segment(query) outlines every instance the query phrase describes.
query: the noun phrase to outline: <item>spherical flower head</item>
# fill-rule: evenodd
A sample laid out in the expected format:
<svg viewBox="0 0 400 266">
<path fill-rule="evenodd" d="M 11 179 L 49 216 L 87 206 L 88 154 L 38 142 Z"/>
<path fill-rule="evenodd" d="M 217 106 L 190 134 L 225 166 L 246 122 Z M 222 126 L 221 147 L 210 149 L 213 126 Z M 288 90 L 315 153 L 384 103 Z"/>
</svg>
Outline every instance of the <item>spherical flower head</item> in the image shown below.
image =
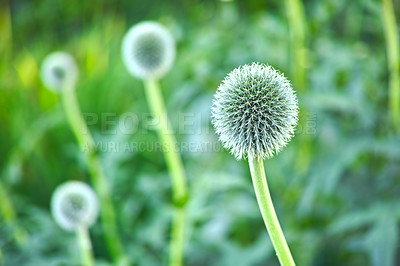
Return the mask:
<svg viewBox="0 0 400 266">
<path fill-rule="evenodd" d="M 280 73 L 271 66 L 257 63 L 250 65 L 246 65 L 238 67 L 228 74 L 218 88 L 213 102 L 212 111 L 212 122 L 221 142 L 237 159 L 241 159 L 247 156 L 254 158 L 269 158 L 280 151 L 288 142 L 292 138 L 298 119 L 298 101 L 294 91 L 289 81 Z"/>
<path fill-rule="evenodd" d="M 176 52 L 174 39 L 168 30 L 157 22 L 142 22 L 129 29 L 122 41 L 122 58 L 125 65 L 128 70 L 132 75 L 142 79 L 151 78 L 160 78 L 166 74 L 172 67 L 175 57 Z"/>
<path fill-rule="evenodd" d="M 97 219 L 99 212 L 99 205 L 97 197 L 93 190 L 85 183 L 78 181 L 69 181 L 59 186 L 53 194 L 51 202 L 51 208 L 53 216 L 58 225 L 66 230 L 71 231 L 77 230 L 80 227 L 89 228 Z"/>
<path fill-rule="evenodd" d="M 44 85 L 49 89 L 54 91 L 58 91 L 68 86 L 73 86 L 76 84 L 78 77 L 78 69 L 75 61 L 72 56 L 67 53 L 63 52 L 55 52 L 48 55 L 44 60 L 41 67 L 41 78 Z"/>
</svg>

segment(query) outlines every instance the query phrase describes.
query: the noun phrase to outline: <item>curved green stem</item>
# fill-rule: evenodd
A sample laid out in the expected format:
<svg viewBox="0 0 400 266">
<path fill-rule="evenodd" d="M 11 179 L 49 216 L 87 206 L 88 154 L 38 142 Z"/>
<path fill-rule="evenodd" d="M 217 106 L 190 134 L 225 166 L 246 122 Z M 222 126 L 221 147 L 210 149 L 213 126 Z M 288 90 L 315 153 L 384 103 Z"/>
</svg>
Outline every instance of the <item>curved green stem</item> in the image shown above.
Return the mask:
<svg viewBox="0 0 400 266">
<path fill-rule="evenodd" d="M 92 251 L 92 247 L 89 234 L 88 229 L 84 227 L 81 227 L 77 229 L 77 233 L 81 251 L 82 265 L 85 266 L 94 266 L 94 260 Z"/>
<path fill-rule="evenodd" d="M 249 162 L 251 174 L 256 195 L 258 203 L 263 219 L 268 231 L 274 247 L 280 262 L 284 266 L 291 266 L 295 264 L 288 246 L 276 215 L 272 201 L 269 191 L 268 186 L 265 175 L 263 161 L 259 158 L 249 158 Z"/>
<path fill-rule="evenodd" d="M 118 234 L 115 212 L 104 171 L 96 151 L 95 143 L 88 129 L 85 121 L 83 118 L 78 104 L 73 86 L 66 86 L 62 91 L 62 98 L 66 114 L 69 122 L 81 149 L 85 155 L 92 182 L 100 201 L 102 224 L 107 244 L 112 257 L 117 261 L 121 261 L 126 259 L 123 249 L 122 243 Z"/>
<path fill-rule="evenodd" d="M 61 117 L 58 111 L 55 115 L 47 116 L 34 123 L 21 138 L 17 145 L 14 146 L 1 174 L 0 181 L 0 208 L 4 221 L 13 229 L 13 236 L 15 240 L 19 245 L 23 245 L 26 241 L 28 233 L 22 227 L 18 226 L 17 218 L 18 218 L 11 200 L 4 185 L 1 181 L 7 178 L 10 178 L 21 171 L 23 159 L 32 151 L 39 140 L 43 136 L 45 131 L 52 127 L 61 121 Z"/>
<path fill-rule="evenodd" d="M 176 140 L 174 134 L 170 131 L 170 127 L 165 107 L 163 101 L 159 86 L 158 81 L 153 79 L 148 79 L 145 82 L 147 100 L 154 119 L 157 119 L 157 129 L 158 135 L 163 147 L 163 152 L 171 178 L 172 184 L 172 189 L 175 208 L 174 210 L 171 235 L 170 254 L 169 262 L 171 266 L 178 266 L 182 265 L 183 261 L 184 234 L 185 226 L 185 208 L 187 197 L 186 179 L 182 161 L 178 149 Z"/>
<path fill-rule="evenodd" d="M 398 33 L 392 0 L 382 0 L 382 13 L 384 30 L 385 34 L 387 55 L 387 61 L 389 73 L 389 107 L 392 121 L 394 129 L 398 132 L 400 132 L 400 60 L 399 49 L 400 51 Z"/>
</svg>

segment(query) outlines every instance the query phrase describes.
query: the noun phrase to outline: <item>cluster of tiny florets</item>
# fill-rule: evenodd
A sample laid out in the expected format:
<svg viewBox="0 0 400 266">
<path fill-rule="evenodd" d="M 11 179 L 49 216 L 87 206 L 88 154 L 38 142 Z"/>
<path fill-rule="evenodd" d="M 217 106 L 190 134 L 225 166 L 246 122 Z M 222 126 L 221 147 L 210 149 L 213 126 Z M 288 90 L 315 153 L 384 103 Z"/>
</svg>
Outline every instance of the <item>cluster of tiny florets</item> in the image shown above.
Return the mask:
<svg viewBox="0 0 400 266">
<path fill-rule="evenodd" d="M 55 91 L 59 91 L 67 86 L 74 86 L 77 81 L 78 77 L 78 69 L 75 61 L 72 56 L 67 53 L 63 52 L 55 52 L 48 55 L 44 60 L 41 67 L 41 79 L 43 83 L 47 88 Z"/>
<path fill-rule="evenodd" d="M 63 229 L 71 231 L 78 229 L 80 227 L 88 228 L 96 221 L 99 211 L 99 206 L 97 197 L 93 190 L 89 186 L 82 182 L 76 181 L 70 181 L 58 187 L 54 192 L 51 203 L 51 208 L 54 219 Z"/>
<path fill-rule="evenodd" d="M 155 22 L 141 22 L 130 29 L 126 34 L 122 42 L 122 58 L 129 72 L 133 75 L 140 78 L 159 78 L 169 71 L 173 64 L 175 57 L 175 43 L 171 35 L 167 29 L 160 24 Z"/>
<path fill-rule="evenodd" d="M 241 66 L 230 72 L 217 89 L 212 108 L 212 122 L 221 142 L 238 160 L 246 157 L 269 158 L 281 150 L 293 136 L 298 119 L 298 102 L 294 91 L 289 81 L 280 73 L 271 66 L 257 63 Z"/>
</svg>

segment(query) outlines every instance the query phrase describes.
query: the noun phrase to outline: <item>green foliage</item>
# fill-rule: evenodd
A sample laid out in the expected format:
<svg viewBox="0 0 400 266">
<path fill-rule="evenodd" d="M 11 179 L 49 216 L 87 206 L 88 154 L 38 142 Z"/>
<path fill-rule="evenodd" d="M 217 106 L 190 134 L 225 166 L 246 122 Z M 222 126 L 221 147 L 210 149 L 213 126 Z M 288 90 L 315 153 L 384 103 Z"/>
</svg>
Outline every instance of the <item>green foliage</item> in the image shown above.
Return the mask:
<svg viewBox="0 0 400 266">
<path fill-rule="evenodd" d="M 189 188 L 187 243 L 185 250 L 185 265 L 277 265 L 277 260 L 258 209 L 246 162 L 238 162 L 219 144 L 210 121 L 212 97 L 222 79 L 237 66 L 256 61 L 272 65 L 283 72 L 291 80 L 295 79 L 290 32 L 285 3 L 281 1 L 235 1 L 231 2 L 203 1 L 91 1 L 40 0 L 36 1 L 13 1 L 0 5 L 1 30 L 0 47 L 0 158 L 1 182 L 17 216 L 11 221 L 0 215 L 0 265 L 76 265 L 80 262 L 77 239 L 57 226 L 50 215 L 50 198 L 56 186 L 68 180 L 90 181 L 83 155 L 69 127 L 58 96 L 44 88 L 39 78 L 39 67 L 45 56 L 56 50 L 65 50 L 75 57 L 80 71 L 77 93 L 79 103 L 94 139 L 112 191 L 120 233 L 126 252 L 137 265 L 167 265 L 172 208 L 171 203 L 171 185 L 161 150 L 155 148 L 158 140 L 146 101 L 141 81 L 132 78 L 122 65 L 120 48 L 123 35 L 130 26 L 142 20 L 156 20 L 172 31 L 177 43 L 177 59 L 172 69 L 160 83 L 172 125 L 176 133 L 188 178 Z M 276 157 L 265 161 L 265 168 L 277 214 L 297 265 L 399 265 L 400 175 L 400 136 L 394 132 L 389 113 L 388 67 L 380 1 L 325 0 L 321 1 L 304 1 L 305 23 L 305 65 L 306 89 L 296 89 L 301 110 L 307 110 L 290 143 Z M 99 221 L 90 231 L 96 263 L 108 266 L 111 262 Z M 129 133 L 122 130 L 121 123 L 129 122 L 125 114 L 134 114 L 134 131 Z M 304 139 L 309 139 L 309 164 L 304 168 L 298 161 L 305 156 Z M 16 227 L 27 232 L 26 241 L 20 244 L 15 238 Z M 400 4 L 393 0 L 399 26 Z"/>
</svg>

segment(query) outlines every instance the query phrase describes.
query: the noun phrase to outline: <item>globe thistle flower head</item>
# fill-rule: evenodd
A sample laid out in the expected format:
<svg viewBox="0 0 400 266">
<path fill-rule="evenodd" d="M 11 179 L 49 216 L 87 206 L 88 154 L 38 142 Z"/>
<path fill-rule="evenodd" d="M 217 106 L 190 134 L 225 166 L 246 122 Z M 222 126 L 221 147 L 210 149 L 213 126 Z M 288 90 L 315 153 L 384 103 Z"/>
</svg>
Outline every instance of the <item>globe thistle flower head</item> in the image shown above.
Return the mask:
<svg viewBox="0 0 400 266">
<path fill-rule="evenodd" d="M 58 225 L 64 229 L 69 231 L 73 231 L 81 227 L 89 228 L 96 220 L 99 212 L 99 205 L 97 197 L 93 190 L 89 186 L 82 182 L 76 181 L 69 181 L 58 187 L 53 194 L 51 202 L 51 210 L 54 218 Z"/>
<path fill-rule="evenodd" d="M 48 55 L 44 60 L 41 67 L 41 78 L 44 85 L 49 89 L 54 91 L 58 91 L 68 86 L 72 86 L 76 84 L 78 77 L 78 69 L 74 59 L 68 53 L 62 52 L 55 52 Z"/>
<path fill-rule="evenodd" d="M 122 43 L 122 58 L 125 65 L 128 70 L 132 75 L 142 79 L 149 78 L 159 78 L 165 75 L 169 71 L 173 64 L 176 52 L 174 39 L 168 30 L 159 23 L 147 21 L 148 22 L 142 22 L 130 28 L 124 37 Z"/>
<path fill-rule="evenodd" d="M 238 160 L 246 157 L 269 158 L 280 151 L 288 142 L 292 138 L 298 119 L 298 103 L 296 95 L 289 81 L 280 73 L 271 66 L 257 63 L 241 66 L 235 69 L 227 75 L 218 88 L 213 102 L 212 111 L 212 122 L 221 142 Z"/>
</svg>

